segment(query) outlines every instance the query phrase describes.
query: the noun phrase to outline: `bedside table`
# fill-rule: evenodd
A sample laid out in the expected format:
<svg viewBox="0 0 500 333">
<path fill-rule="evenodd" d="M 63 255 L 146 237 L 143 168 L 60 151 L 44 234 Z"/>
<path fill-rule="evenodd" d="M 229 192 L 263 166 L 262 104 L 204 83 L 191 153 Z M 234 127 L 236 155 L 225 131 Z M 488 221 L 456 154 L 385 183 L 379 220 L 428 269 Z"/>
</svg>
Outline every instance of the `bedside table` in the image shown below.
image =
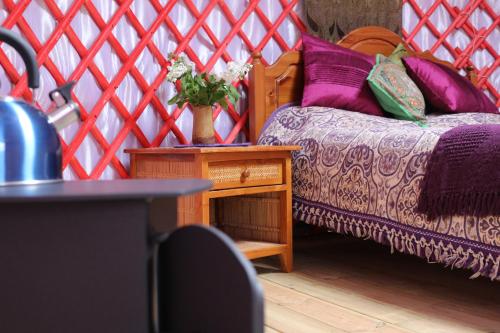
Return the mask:
<svg viewBox="0 0 500 333">
<path fill-rule="evenodd" d="M 137 178 L 204 178 L 213 181 L 213 186 L 211 190 L 200 194 L 178 198 L 177 216 L 177 226 L 197 223 L 215 226 L 233 238 L 243 253 L 250 259 L 275 255 L 279 255 L 283 272 L 291 272 L 293 263 L 292 248 L 292 219 L 291 202 L 292 198 L 291 177 L 291 151 L 300 150 L 301 146 L 261 146 L 256 145 L 240 147 L 200 147 L 127 149 L 126 152 L 130 154 L 131 176 Z"/>
</svg>

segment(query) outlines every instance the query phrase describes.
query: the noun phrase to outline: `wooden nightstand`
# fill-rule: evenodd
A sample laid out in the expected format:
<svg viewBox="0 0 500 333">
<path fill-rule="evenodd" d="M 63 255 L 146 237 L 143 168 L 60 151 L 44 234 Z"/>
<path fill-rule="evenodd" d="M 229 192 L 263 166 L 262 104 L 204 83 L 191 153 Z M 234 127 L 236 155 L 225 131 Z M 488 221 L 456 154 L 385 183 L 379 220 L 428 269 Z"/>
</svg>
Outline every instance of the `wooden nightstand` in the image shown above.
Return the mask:
<svg viewBox="0 0 500 333">
<path fill-rule="evenodd" d="M 150 148 L 125 150 L 130 154 L 131 176 L 138 178 L 190 178 L 195 177 L 209 179 L 214 183 L 212 189 L 201 194 L 179 198 L 177 211 L 178 217 L 178 226 L 195 223 L 216 226 L 232 237 L 248 258 L 252 259 L 279 254 L 283 271 L 292 271 L 292 219 L 291 202 L 292 196 L 291 179 L 291 151 L 300 150 L 300 146 L 254 146 L 242 147 L 224 147 L 202 148 L 197 147 L 181 148 Z"/>
</svg>

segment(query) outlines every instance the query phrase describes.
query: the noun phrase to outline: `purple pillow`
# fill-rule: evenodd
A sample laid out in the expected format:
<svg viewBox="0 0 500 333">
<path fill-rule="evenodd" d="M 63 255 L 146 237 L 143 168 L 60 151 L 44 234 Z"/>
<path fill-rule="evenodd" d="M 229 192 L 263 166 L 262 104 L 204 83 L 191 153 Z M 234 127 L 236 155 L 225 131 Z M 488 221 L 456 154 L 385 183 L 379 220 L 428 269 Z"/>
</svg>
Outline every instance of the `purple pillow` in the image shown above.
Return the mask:
<svg viewBox="0 0 500 333">
<path fill-rule="evenodd" d="M 428 60 L 413 56 L 403 58 L 408 74 L 417 85 L 423 94 L 427 102 L 433 111 L 438 111 L 448 113 L 464 113 L 468 112 L 481 113 L 498 113 L 498 109 L 490 99 L 467 79 L 456 72 L 452 69 L 442 64 L 432 62 Z"/>
<path fill-rule="evenodd" d="M 304 63 L 304 73 L 305 79 L 302 103 L 302 107 L 311 106 L 323 106 L 344 109 L 383 117 L 383 113 L 366 80 L 376 61 L 374 56 L 369 56 L 331 43 L 305 33 L 302 33 Z"/>
</svg>

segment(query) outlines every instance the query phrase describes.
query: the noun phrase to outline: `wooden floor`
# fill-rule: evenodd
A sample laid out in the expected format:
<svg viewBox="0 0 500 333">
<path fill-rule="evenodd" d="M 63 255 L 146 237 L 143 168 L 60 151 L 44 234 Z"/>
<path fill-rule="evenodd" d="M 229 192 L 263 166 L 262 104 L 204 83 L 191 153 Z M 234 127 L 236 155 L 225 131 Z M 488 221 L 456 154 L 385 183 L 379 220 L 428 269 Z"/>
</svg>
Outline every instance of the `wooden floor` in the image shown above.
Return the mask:
<svg viewBox="0 0 500 333">
<path fill-rule="evenodd" d="M 418 258 L 400 254 L 391 255 L 389 249 L 375 243 L 333 234 L 323 234 L 298 238 L 295 242 L 295 269 L 293 273 L 281 273 L 276 270 L 277 261 L 270 259 L 257 261 L 256 265 L 265 295 L 266 332 L 438 332 L 449 333 L 472 332 L 500 332 L 500 283 L 482 279 L 469 280 L 470 273 L 466 271 L 444 269 L 440 264 L 428 264 Z"/>
</svg>

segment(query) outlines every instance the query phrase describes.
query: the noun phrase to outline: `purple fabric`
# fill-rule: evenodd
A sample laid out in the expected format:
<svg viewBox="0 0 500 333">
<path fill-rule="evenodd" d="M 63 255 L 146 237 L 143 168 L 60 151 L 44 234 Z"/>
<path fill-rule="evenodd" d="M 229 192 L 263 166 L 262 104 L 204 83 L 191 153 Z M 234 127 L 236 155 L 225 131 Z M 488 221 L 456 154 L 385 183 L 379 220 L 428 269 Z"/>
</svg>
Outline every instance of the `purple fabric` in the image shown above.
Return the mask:
<svg viewBox="0 0 500 333">
<path fill-rule="evenodd" d="M 230 147 L 249 146 L 253 144 L 250 142 L 241 142 L 239 143 L 224 143 L 204 144 L 182 144 L 172 146 L 175 148 L 184 148 L 203 147 Z"/>
<path fill-rule="evenodd" d="M 430 216 L 468 215 L 483 216 L 500 214 L 500 125 L 490 124 L 467 125 L 454 128 L 448 131 L 441 136 L 431 155 L 422 184 L 422 189 L 418 208 Z"/>
<path fill-rule="evenodd" d="M 302 38 L 304 49 L 303 53 L 304 59 L 304 70 L 305 80 L 302 103 L 302 107 L 313 106 L 323 106 L 344 109 L 379 116 L 384 116 L 382 111 L 366 80 L 376 61 L 374 56 L 369 56 L 328 42 L 303 32 Z"/>
<path fill-rule="evenodd" d="M 497 261 L 500 256 L 500 248 L 475 241 L 413 227 L 373 215 L 358 213 L 293 196 L 293 218 L 315 226 L 324 227 L 342 234 L 350 234 L 365 240 L 370 239 L 374 241 L 391 247 L 391 252 L 397 251 L 421 257 L 432 263 L 439 262 L 452 268 L 467 268 L 475 272 L 471 278 L 479 276 L 489 277 L 492 281 L 500 280 L 500 272 L 497 265 Z M 483 258 L 482 262 L 477 258 Z"/>
<path fill-rule="evenodd" d="M 466 78 L 446 66 L 413 56 L 403 58 L 408 74 L 417 85 L 425 97 L 427 104 L 431 106 L 432 111 L 436 111 L 450 113 L 464 113 L 468 112 L 479 113 L 498 113 L 498 109 L 490 99 L 481 91 L 477 88 Z"/>
<path fill-rule="evenodd" d="M 292 103 L 285 103 L 285 104 L 280 106 L 268 117 L 263 126 L 261 130 L 261 132 L 265 131 L 269 125 L 270 124 L 273 122 L 277 114 L 282 110 L 293 106 L 297 106 L 299 104 L 295 102 L 290 102 Z"/>
</svg>

